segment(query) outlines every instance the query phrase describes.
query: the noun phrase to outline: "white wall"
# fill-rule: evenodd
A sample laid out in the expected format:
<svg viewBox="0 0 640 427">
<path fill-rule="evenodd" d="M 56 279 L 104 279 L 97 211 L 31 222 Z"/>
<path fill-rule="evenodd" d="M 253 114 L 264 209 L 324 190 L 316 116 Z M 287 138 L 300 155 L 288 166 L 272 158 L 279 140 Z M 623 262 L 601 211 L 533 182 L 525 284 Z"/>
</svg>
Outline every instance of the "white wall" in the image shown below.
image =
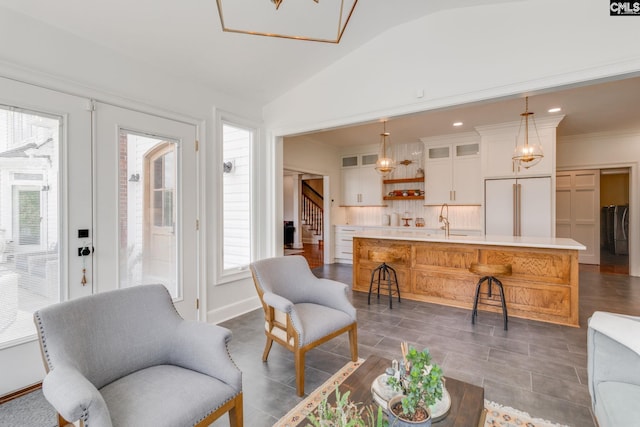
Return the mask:
<svg viewBox="0 0 640 427">
<path fill-rule="evenodd" d="M 405 113 L 421 111 L 567 84 L 640 70 L 640 52 L 628 44 L 640 37 L 640 27 L 634 20 L 608 16 L 607 6 L 596 0 L 526 0 L 522 1 L 449 10 L 433 14 L 387 31 L 265 107 L 264 115 L 267 125 L 282 132 L 306 131 Z M 424 90 L 424 98 L 415 97 L 417 90 Z"/>
<path fill-rule="evenodd" d="M 298 142 L 285 141 L 283 147 L 283 164 L 285 169 L 330 177 L 330 194 L 324 194 L 324 198 L 330 197 L 332 202 L 330 215 L 334 224 L 344 214 L 339 207 L 341 195 L 340 180 L 340 151 L 335 147 L 318 143 L 311 140 L 306 141 L 298 138 Z"/>
<path fill-rule="evenodd" d="M 640 133 L 596 133 L 598 134 L 577 135 L 558 139 L 557 150 L 557 170 L 594 169 L 617 167 L 631 167 L 629 192 L 630 200 L 630 257 L 629 262 L 630 274 L 634 276 L 640 276 L 640 215 L 640 200 L 638 193 L 640 186 L 639 170 L 638 166 L 640 162 Z"/>
</svg>

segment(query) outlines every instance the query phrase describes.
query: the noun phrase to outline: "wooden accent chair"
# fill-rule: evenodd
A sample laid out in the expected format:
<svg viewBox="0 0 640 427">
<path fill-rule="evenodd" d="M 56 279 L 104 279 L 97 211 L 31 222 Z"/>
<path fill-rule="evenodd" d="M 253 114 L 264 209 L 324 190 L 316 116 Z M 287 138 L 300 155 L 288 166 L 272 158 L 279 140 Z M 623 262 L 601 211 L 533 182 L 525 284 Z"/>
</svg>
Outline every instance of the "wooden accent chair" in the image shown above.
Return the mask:
<svg viewBox="0 0 640 427">
<path fill-rule="evenodd" d="M 81 425 L 95 427 L 130 426 L 178 427 L 195 426 L 204 427 L 228 412 L 231 427 L 243 427 L 243 401 L 241 373 L 230 357 L 227 348 L 231 335 L 230 330 L 211 324 L 183 320 L 177 312 L 167 289 L 161 285 L 145 285 L 97 294 L 50 306 L 33 313 L 47 373 L 43 383 L 43 394 L 59 414 L 59 425 L 80 420 Z"/>
<path fill-rule="evenodd" d="M 297 395 L 304 396 L 304 372 L 306 352 L 345 332 L 349 333 L 351 360 L 358 360 L 356 311 L 347 296 L 348 285 L 328 279 L 320 279 L 313 275 L 304 256 L 286 256 L 260 260 L 250 264 L 255 286 L 263 306 L 265 317 L 265 327 L 266 343 L 262 360 L 266 362 L 274 340 L 294 353 Z"/>
</svg>

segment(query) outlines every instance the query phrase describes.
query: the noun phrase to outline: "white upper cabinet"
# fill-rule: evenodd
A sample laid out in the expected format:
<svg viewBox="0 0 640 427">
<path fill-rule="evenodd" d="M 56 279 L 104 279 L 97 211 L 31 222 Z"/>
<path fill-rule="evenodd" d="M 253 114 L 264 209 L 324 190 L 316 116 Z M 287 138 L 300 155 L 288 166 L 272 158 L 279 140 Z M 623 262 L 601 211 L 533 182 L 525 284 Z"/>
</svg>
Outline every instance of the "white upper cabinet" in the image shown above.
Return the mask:
<svg viewBox="0 0 640 427">
<path fill-rule="evenodd" d="M 554 176 L 556 165 L 556 129 L 564 115 L 550 117 L 536 118 L 536 128 L 530 121 L 529 143 L 532 144 L 540 142 L 544 156 L 538 164 L 528 169 L 520 167 L 511 160 L 515 148 L 519 130 L 522 132 L 519 121 L 500 124 L 476 127 L 477 132 L 481 135 L 482 149 L 482 169 L 484 178 L 492 178 L 522 176 Z"/>
<path fill-rule="evenodd" d="M 425 188 L 425 204 L 439 204 L 480 205 L 483 197 L 482 190 L 480 152 L 480 137 L 475 133 L 465 133 L 438 137 L 420 138 L 425 145 L 426 153 Z"/>
<path fill-rule="evenodd" d="M 375 170 L 375 166 L 378 156 L 377 154 L 357 154 L 342 157 L 342 202 L 341 206 L 378 206 L 382 205 L 382 180 L 379 174 Z"/>
</svg>

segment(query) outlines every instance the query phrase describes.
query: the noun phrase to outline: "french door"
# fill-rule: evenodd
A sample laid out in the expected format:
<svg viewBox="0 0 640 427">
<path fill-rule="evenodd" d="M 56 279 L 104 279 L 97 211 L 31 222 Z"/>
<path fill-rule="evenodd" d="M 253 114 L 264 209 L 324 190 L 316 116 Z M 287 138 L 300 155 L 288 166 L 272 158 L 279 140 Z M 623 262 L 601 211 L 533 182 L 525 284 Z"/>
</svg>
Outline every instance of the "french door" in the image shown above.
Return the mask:
<svg viewBox="0 0 640 427">
<path fill-rule="evenodd" d="M 98 292 L 141 284 L 160 283 L 166 286 L 173 298 L 179 312 L 185 319 L 197 319 L 198 282 L 197 265 L 198 236 L 197 229 L 197 158 L 196 143 L 197 129 L 195 125 L 134 111 L 103 103 L 95 103 L 94 130 L 95 134 L 94 155 L 95 220 L 94 244 L 96 248 L 94 263 L 96 286 Z"/>
<path fill-rule="evenodd" d="M 0 78 L 0 379 L 0 396 L 39 382 L 45 375 L 32 313 L 42 307 L 62 301 L 118 288 L 160 282 L 169 290 L 181 315 L 188 319 L 198 319 L 198 288 L 197 179 L 196 126 L 100 103 L 93 104 L 90 100 L 6 79 Z"/>
<path fill-rule="evenodd" d="M 92 294 L 92 262 L 78 258 L 77 248 L 83 245 L 78 237 L 78 230 L 91 230 L 92 193 L 91 182 L 91 117 L 85 99 L 6 79 L 0 77 L 0 379 L 0 396 L 40 381 L 45 374 L 32 316 L 35 310 L 63 300 Z M 89 279 L 83 283 L 83 276 Z"/>
</svg>

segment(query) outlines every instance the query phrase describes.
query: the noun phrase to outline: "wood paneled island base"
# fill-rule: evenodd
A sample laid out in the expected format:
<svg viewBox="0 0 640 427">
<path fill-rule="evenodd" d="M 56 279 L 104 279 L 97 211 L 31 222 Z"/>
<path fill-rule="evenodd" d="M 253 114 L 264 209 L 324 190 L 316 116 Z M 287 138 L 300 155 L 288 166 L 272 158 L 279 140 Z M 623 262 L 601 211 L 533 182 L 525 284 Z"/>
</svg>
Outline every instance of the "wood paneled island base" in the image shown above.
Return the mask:
<svg viewBox="0 0 640 427">
<path fill-rule="evenodd" d="M 368 292 L 372 271 L 380 264 L 369 260 L 369 253 L 386 251 L 391 253 L 400 260 L 389 265 L 396 269 L 402 298 L 470 309 L 473 307 L 475 286 L 479 277 L 468 270 L 472 262 L 487 264 L 512 264 L 512 276 L 500 278 L 504 286 L 505 298 L 509 316 L 578 327 L 578 250 L 582 245 L 572 240 L 568 245 L 542 245 L 538 243 L 527 244 L 526 240 L 521 238 L 516 244 L 491 244 L 492 240 L 484 237 L 477 244 L 471 240 L 476 237 L 460 238 L 420 239 L 417 234 L 408 239 L 400 240 L 389 234 L 381 236 L 356 236 L 353 240 L 353 287 L 355 291 Z M 500 312 L 499 307 L 479 306 L 480 310 Z"/>
</svg>

